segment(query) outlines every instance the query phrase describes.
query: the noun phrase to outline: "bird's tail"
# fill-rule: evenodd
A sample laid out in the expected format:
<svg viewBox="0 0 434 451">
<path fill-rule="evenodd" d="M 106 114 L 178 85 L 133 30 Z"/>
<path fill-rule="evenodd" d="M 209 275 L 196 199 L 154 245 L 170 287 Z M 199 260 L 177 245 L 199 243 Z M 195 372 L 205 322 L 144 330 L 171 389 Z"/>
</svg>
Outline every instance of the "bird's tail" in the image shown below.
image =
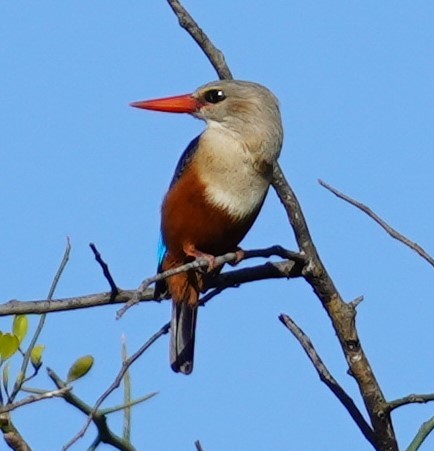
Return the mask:
<svg viewBox="0 0 434 451">
<path fill-rule="evenodd" d="M 176 372 L 180 372 L 187 375 L 191 373 L 193 369 L 195 340 L 195 334 L 197 315 L 197 306 L 192 306 L 186 303 L 178 303 L 173 300 L 170 337 L 170 361 L 172 369 Z"/>
<path fill-rule="evenodd" d="M 177 274 L 172 276 L 167 279 L 168 288 L 173 301 L 172 306 L 172 313 L 170 335 L 170 349 L 169 353 L 171 366 L 175 372 L 180 372 L 187 375 L 191 373 L 193 369 L 195 338 L 195 334 L 197 315 L 199 294 L 202 286 L 202 275 L 193 270 Z"/>
</svg>

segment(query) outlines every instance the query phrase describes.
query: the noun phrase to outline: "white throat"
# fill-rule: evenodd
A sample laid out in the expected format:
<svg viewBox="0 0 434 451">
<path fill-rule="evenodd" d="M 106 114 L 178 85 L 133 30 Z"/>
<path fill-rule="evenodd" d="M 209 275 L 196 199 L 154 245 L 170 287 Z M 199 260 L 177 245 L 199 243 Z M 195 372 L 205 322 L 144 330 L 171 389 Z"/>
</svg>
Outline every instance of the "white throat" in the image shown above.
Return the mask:
<svg viewBox="0 0 434 451">
<path fill-rule="evenodd" d="M 206 197 L 211 204 L 223 210 L 236 220 L 244 218 L 255 212 L 262 204 L 269 186 L 269 179 L 257 171 L 258 163 L 241 139 L 236 133 L 211 120 L 207 129 L 202 135 L 196 161 L 199 176 L 206 188 Z"/>
</svg>

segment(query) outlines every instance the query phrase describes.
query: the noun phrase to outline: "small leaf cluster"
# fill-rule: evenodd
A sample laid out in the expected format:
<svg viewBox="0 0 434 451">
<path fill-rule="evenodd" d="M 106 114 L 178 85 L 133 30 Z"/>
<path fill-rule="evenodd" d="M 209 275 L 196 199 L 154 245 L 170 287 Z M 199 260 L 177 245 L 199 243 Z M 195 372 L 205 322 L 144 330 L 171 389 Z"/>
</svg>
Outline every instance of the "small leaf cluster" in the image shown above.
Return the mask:
<svg viewBox="0 0 434 451">
<path fill-rule="evenodd" d="M 12 329 L 10 332 L 0 331 L 0 367 L 2 367 L 2 390 L 0 390 L 0 399 L 1 405 L 12 403 L 17 394 L 21 389 L 24 383 L 36 376 L 42 364 L 42 357 L 44 346 L 40 344 L 32 344 L 27 350 L 23 351 L 23 344 L 28 332 L 28 318 L 24 315 L 15 315 L 12 324 Z M 18 354 L 22 356 L 22 360 L 21 368 L 17 375 L 11 393 L 9 385 L 10 359 L 14 356 Z M 26 376 L 27 368 L 29 359 L 34 371 L 30 375 Z M 6 395 L 6 400 L 3 396 Z"/>
</svg>

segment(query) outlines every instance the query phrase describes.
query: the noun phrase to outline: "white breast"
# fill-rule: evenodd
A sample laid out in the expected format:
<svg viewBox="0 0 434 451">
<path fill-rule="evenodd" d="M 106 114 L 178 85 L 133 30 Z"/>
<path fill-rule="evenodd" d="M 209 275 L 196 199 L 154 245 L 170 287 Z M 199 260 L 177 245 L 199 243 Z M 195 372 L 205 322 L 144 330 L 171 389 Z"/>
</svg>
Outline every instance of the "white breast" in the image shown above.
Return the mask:
<svg viewBox="0 0 434 451">
<path fill-rule="evenodd" d="M 255 170 L 252 155 L 241 143 L 239 138 L 219 125 L 215 125 L 208 128 L 202 135 L 196 161 L 199 175 L 206 188 L 206 195 L 209 202 L 219 208 L 225 210 L 228 214 L 237 219 L 243 218 L 254 212 L 262 203 L 269 187 L 269 181 Z"/>
</svg>

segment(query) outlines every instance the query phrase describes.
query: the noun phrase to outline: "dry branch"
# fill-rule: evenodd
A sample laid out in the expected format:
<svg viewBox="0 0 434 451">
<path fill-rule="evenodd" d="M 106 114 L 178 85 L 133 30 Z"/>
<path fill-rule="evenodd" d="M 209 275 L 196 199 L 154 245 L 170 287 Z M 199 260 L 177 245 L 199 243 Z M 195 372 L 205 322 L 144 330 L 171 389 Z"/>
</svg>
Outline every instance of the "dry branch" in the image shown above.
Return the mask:
<svg viewBox="0 0 434 451">
<path fill-rule="evenodd" d="M 300 251 L 306 256 L 309 262 L 305 268 L 303 275 L 306 281 L 310 285 L 321 302 L 331 321 L 349 367 L 349 374 L 356 380 L 371 422 L 375 435 L 375 446 L 377 450 L 397 451 L 398 448 L 390 415 L 386 410 L 387 403 L 373 372 L 359 340 L 355 322 L 356 312 L 354 303 L 345 303 L 329 275 L 318 254 L 312 239 L 300 205 L 294 193 L 287 182 L 280 168 L 276 165 L 274 172 L 273 185 L 286 211 L 289 220 L 293 228 Z"/>
<path fill-rule="evenodd" d="M 428 394 L 411 394 L 407 396 L 388 402 L 387 407 L 388 410 L 391 411 L 397 408 L 405 405 L 414 404 L 424 404 L 429 402 L 434 401 L 434 393 Z"/>
<path fill-rule="evenodd" d="M 71 387 L 65 387 L 60 389 L 51 391 L 47 391 L 43 393 L 36 395 L 31 395 L 20 400 L 16 402 L 5 405 L 0 407 L 0 416 L 4 413 L 9 412 L 25 405 L 41 401 L 47 399 L 51 399 L 55 397 L 63 397 L 65 393 L 71 389 Z"/>
<path fill-rule="evenodd" d="M 4 413 L 0 415 L 0 429 L 3 433 L 3 437 L 6 443 L 12 450 L 17 451 L 31 451 L 31 449 L 27 443 L 13 424 L 10 418 L 9 413 Z"/>
<path fill-rule="evenodd" d="M 401 234 L 389 225 L 367 206 L 360 202 L 339 191 L 330 185 L 319 179 L 320 184 L 339 198 L 349 203 L 359 209 L 366 214 L 378 224 L 392 237 L 410 248 L 434 267 L 434 259 L 419 245 Z"/>
<path fill-rule="evenodd" d="M 233 78 L 230 70 L 225 61 L 223 53 L 215 47 L 211 41 L 184 7 L 180 3 L 178 0 L 167 0 L 169 5 L 172 9 L 178 19 L 180 26 L 187 31 L 203 51 L 221 79 L 231 79 Z"/>
<path fill-rule="evenodd" d="M 94 243 L 90 243 L 89 246 L 94 254 L 95 258 L 95 259 L 99 264 L 100 265 L 102 270 L 105 277 L 108 282 L 111 289 L 111 298 L 114 299 L 119 292 L 119 290 L 110 272 L 109 268 L 107 264 L 102 258 L 100 253 L 96 247 Z"/>
<path fill-rule="evenodd" d="M 355 404 L 351 397 L 346 393 L 329 371 L 315 349 L 310 339 L 296 323 L 287 315 L 281 314 L 279 317 L 280 321 L 288 328 L 301 345 L 317 372 L 321 380 L 334 394 L 344 406 L 367 440 L 375 447 L 375 441 L 374 432 L 364 418 L 362 414 Z"/>
<path fill-rule="evenodd" d="M 397 451 L 398 448 L 389 412 L 383 411 L 386 404 L 385 398 L 375 377 L 360 343 L 355 325 L 355 308 L 353 304 L 346 304 L 343 300 L 321 261 L 311 237 L 300 205 L 294 193 L 287 182 L 279 166 L 275 165 L 272 184 L 286 211 L 298 243 L 300 253 L 306 256 L 308 263 L 303 272 L 303 276 L 312 288 L 329 316 L 338 338 L 349 367 L 349 372 L 357 382 L 371 421 L 375 436 L 375 446 L 378 450 Z M 173 8 L 174 3 L 180 6 L 178 0 L 168 0 L 179 20 L 181 24 L 196 41 L 209 60 L 213 61 L 215 52 L 206 45 L 209 40 L 205 35 L 203 40 L 197 39 L 193 30 L 198 29 L 204 35 L 203 31 L 199 29 L 198 25 L 184 9 Z M 231 78 L 229 69 L 220 67 L 216 68 L 220 78 Z"/>
<path fill-rule="evenodd" d="M 106 292 L 61 299 L 26 301 L 12 300 L 0 305 L 0 317 L 19 314 L 37 314 L 50 313 L 110 305 L 140 302 L 162 301 L 154 297 L 154 288 L 147 288 L 136 290 L 125 290 L 119 289 L 116 297 L 112 300 L 112 293 Z M 225 272 L 212 279 L 207 289 L 218 288 L 226 289 L 259 280 L 300 277 L 302 268 L 304 264 L 304 256 L 294 253 L 277 246 L 269 248 L 246 251 L 246 258 L 267 257 L 274 255 L 292 258 L 275 262 L 268 262 L 261 265 Z M 176 269 L 176 271 L 185 271 L 194 267 L 206 267 L 208 261 L 193 262 Z M 171 270 L 161 274 L 145 280 L 140 287 L 168 276 L 175 270 Z M 231 253 L 215 258 L 219 262 L 232 261 L 235 254 Z"/>
<path fill-rule="evenodd" d="M 112 443 L 111 441 L 116 439 L 117 442 L 122 444 L 126 441 L 121 439 L 111 432 L 107 426 L 104 413 L 97 411 L 102 404 L 113 391 L 118 388 L 123 378 L 130 367 L 140 356 L 162 336 L 168 333 L 171 323 L 167 323 L 133 354 L 127 359 L 122 361 L 121 369 L 119 371 L 113 382 L 97 400 L 93 407 L 87 406 L 75 397 L 65 397 L 66 400 L 83 412 L 88 415 L 87 420 L 81 430 L 65 445 L 64 450 L 68 449 L 82 437 L 83 437 L 93 420 L 98 429 L 101 441 L 105 443 Z M 49 375 L 59 388 L 63 386 L 62 381 L 50 370 Z M 133 450 L 132 447 L 118 449 Z"/>
</svg>

